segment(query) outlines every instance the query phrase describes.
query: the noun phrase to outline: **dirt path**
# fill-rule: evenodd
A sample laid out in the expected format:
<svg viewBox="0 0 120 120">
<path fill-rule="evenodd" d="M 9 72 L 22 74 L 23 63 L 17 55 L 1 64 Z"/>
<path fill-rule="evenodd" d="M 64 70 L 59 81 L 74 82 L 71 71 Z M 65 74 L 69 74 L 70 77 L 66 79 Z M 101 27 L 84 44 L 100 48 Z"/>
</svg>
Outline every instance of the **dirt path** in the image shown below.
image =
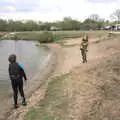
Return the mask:
<svg viewBox="0 0 120 120">
<path fill-rule="evenodd" d="M 118 51 L 115 47 L 111 47 L 111 46 L 115 46 L 119 45 L 119 41 L 118 40 L 114 40 L 117 42 L 113 42 L 113 40 L 107 41 L 102 42 L 98 44 L 91 44 L 91 42 L 89 46 L 88 59 L 88 63 L 86 64 L 82 64 L 81 59 L 81 57 L 79 49 L 79 44 L 81 40 L 82 39 L 73 39 L 75 40 L 70 40 L 66 42 L 66 47 L 61 46 L 57 44 L 49 44 L 49 46 L 54 53 L 55 51 L 56 57 L 57 55 L 57 59 L 56 68 L 55 66 L 54 71 L 52 77 L 70 72 L 73 68 L 80 67 L 82 68 L 80 69 L 84 69 L 86 65 L 88 67 L 90 66 L 91 68 L 91 63 L 95 62 L 97 63 L 101 60 L 108 56 L 112 55 L 114 52 L 118 52 Z M 12 111 L 12 115 L 6 120 L 22 120 L 23 117 L 31 107 L 35 106 L 40 100 L 44 98 L 45 91 L 47 86 L 47 83 L 44 85 L 33 94 L 29 100 L 28 103 L 27 107 L 20 107 L 19 109 L 15 110 Z M 75 45 L 73 46 L 71 48 L 71 45 Z"/>
<path fill-rule="evenodd" d="M 50 47 L 54 50 L 56 51 L 57 57 L 58 58 L 57 61 L 57 66 L 55 70 L 55 75 L 58 74 L 64 74 L 70 72 L 73 68 L 81 66 L 81 67 L 85 65 L 85 64 L 82 64 L 81 54 L 79 48 L 80 50 L 79 46 L 81 41 L 82 40 L 77 38 L 77 39 L 66 40 L 68 41 L 66 42 L 65 43 L 65 47 L 61 46 L 57 44 L 51 44 Z M 87 64 L 91 64 L 91 62 L 95 62 L 93 61 L 100 62 L 98 61 L 105 58 L 103 57 L 107 57 L 110 56 L 114 53 L 119 52 L 119 49 L 116 49 L 116 46 L 120 47 L 119 46 L 119 40 L 115 39 L 113 40 L 115 41 L 111 40 L 104 41 L 98 44 L 96 43 L 92 44 L 94 43 L 91 43 L 95 41 L 95 39 L 91 39 L 90 42 L 88 50 L 89 50 L 88 55 L 88 62 Z"/>
</svg>

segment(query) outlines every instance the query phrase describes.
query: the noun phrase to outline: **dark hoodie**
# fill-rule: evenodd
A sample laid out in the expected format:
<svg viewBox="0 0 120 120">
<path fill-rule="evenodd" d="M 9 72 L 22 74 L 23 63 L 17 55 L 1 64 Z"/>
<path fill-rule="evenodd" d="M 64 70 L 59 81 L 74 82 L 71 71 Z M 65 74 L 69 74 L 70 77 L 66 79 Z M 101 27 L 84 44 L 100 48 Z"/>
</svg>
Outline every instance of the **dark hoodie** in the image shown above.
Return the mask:
<svg viewBox="0 0 120 120">
<path fill-rule="evenodd" d="M 16 63 L 10 63 L 9 66 L 9 75 L 11 80 L 23 80 L 23 76 L 25 80 L 27 80 L 26 75 L 24 71 L 18 64 L 19 63 L 14 62 Z"/>
<path fill-rule="evenodd" d="M 9 66 L 9 70 L 8 68 L 10 79 L 13 80 L 23 80 L 23 76 L 25 80 L 27 80 L 26 75 L 23 68 L 21 68 L 18 64 L 17 62 L 16 64 L 16 56 L 17 55 L 14 54 L 10 55 L 8 59 L 10 63 Z"/>
</svg>

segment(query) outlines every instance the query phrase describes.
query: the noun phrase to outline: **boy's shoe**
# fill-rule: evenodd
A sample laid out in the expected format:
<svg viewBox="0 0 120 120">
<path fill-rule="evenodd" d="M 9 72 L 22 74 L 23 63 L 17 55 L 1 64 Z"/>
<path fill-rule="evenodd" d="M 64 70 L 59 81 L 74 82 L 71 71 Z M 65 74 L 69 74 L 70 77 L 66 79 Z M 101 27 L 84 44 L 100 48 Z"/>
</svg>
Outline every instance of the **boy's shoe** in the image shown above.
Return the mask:
<svg viewBox="0 0 120 120">
<path fill-rule="evenodd" d="M 18 105 L 14 105 L 14 109 L 17 109 L 19 106 Z"/>
<path fill-rule="evenodd" d="M 22 101 L 22 105 L 24 106 L 28 105 L 27 104 L 25 97 L 23 97 Z"/>
<path fill-rule="evenodd" d="M 26 101 L 22 101 L 22 105 L 25 106 L 27 105 L 27 102 Z"/>
</svg>

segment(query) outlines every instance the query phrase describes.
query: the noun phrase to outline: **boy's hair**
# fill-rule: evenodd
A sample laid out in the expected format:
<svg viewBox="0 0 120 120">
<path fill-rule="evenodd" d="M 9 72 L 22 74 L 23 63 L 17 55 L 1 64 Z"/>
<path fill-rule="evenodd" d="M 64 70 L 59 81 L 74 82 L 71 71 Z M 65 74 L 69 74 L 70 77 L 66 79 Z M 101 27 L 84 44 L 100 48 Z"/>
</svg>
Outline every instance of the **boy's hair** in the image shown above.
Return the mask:
<svg viewBox="0 0 120 120">
<path fill-rule="evenodd" d="M 8 61 L 11 63 L 15 63 L 16 61 L 16 55 L 15 54 L 11 54 L 8 58 Z"/>
</svg>

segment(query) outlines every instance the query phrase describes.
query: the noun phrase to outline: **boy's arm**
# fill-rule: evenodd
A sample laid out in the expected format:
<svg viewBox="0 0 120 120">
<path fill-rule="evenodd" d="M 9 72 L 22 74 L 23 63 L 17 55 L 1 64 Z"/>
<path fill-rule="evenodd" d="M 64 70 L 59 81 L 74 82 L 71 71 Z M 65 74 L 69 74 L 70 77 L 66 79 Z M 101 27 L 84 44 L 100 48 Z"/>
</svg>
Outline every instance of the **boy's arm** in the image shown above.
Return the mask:
<svg viewBox="0 0 120 120">
<path fill-rule="evenodd" d="M 12 75 L 10 67 L 10 64 L 8 69 L 9 75 L 10 80 L 11 79 L 11 75 Z"/>
<path fill-rule="evenodd" d="M 27 79 L 26 75 L 23 69 L 23 76 L 26 81 Z"/>
<path fill-rule="evenodd" d="M 24 80 L 28 80 L 27 79 L 26 75 L 23 69 L 21 67 L 20 69 L 24 78 Z"/>
<path fill-rule="evenodd" d="M 83 43 L 81 43 L 80 46 L 80 50 L 83 49 Z"/>
<path fill-rule="evenodd" d="M 23 76 L 26 81 L 27 79 L 26 75 L 23 69 Z"/>
</svg>

